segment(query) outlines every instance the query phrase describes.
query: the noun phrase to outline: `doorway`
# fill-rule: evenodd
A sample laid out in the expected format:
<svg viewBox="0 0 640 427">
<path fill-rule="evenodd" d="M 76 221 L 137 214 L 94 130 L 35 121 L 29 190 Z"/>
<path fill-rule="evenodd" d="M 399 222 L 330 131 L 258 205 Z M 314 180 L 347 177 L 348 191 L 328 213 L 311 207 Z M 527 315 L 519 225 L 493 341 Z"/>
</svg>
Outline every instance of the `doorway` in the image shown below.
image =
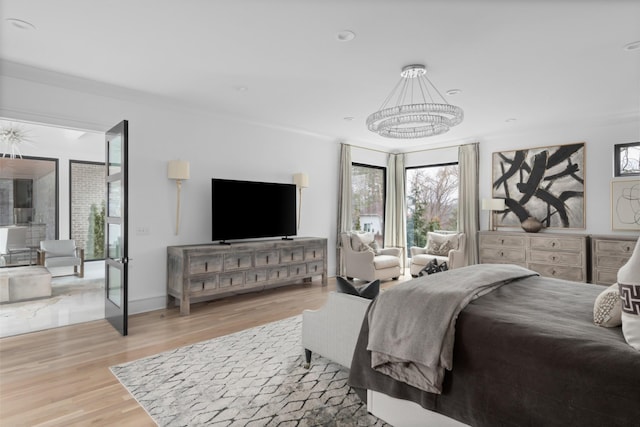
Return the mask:
<svg viewBox="0 0 640 427">
<path fill-rule="evenodd" d="M 28 122 L 13 121 L 0 118 L 0 128 L 15 126 L 20 128 L 28 138 L 19 146 L 21 155 L 11 160 L 8 155 L 0 166 L 0 175 L 5 180 L 23 179 L 22 175 L 11 176 L 7 161 L 17 162 L 38 159 L 45 159 L 56 163 L 55 179 L 47 178 L 46 182 L 53 182 L 49 191 L 39 192 L 35 178 L 32 184 L 21 182 L 18 189 L 21 193 L 19 204 L 35 206 L 19 212 L 19 219 L 29 225 L 46 220 L 46 239 L 74 239 L 74 225 L 79 222 L 89 222 L 89 217 L 72 206 L 73 192 L 71 185 L 73 173 L 72 164 L 79 163 L 104 164 L 104 133 L 64 128 Z M 86 260 L 84 278 L 74 276 L 71 268 L 52 269 L 52 297 L 0 304 L 0 336 L 8 336 L 93 320 L 104 319 L 104 260 L 94 255 Z M 0 206 L 14 205 L 13 194 L 0 190 Z M 0 159 L 9 150 L 0 143 Z M 96 188 L 100 198 L 104 200 L 105 194 L 103 188 Z M 87 244 L 86 240 L 77 243 L 82 249 Z M 44 194 L 52 198 L 45 202 Z M 3 213 L 3 224 L 7 215 Z M 29 203 L 29 194 L 33 198 Z M 80 177 L 76 170 L 76 178 Z"/>
</svg>

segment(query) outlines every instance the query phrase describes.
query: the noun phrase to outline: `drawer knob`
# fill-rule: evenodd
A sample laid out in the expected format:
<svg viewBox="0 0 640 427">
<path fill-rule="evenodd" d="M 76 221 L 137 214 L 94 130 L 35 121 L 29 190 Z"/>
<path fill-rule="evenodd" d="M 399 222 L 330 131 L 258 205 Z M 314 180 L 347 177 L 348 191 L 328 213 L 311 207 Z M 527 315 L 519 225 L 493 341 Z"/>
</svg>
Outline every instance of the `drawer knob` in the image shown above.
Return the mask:
<svg viewBox="0 0 640 427">
<path fill-rule="evenodd" d="M 555 261 L 556 261 L 556 256 L 552 256 L 552 260 Z"/>
<path fill-rule="evenodd" d="M 554 277 L 556 275 L 556 271 L 554 270 L 552 270 L 551 273 Z"/>
<path fill-rule="evenodd" d="M 502 252 L 500 252 L 500 256 L 503 257 L 504 257 L 504 253 Z"/>
<path fill-rule="evenodd" d="M 631 249 L 628 245 L 625 249 L 628 253 Z"/>
<path fill-rule="evenodd" d="M 552 242 L 552 247 L 555 247 L 556 243 L 557 242 Z"/>
<path fill-rule="evenodd" d="M 504 244 L 504 239 L 501 239 L 501 244 Z"/>
</svg>

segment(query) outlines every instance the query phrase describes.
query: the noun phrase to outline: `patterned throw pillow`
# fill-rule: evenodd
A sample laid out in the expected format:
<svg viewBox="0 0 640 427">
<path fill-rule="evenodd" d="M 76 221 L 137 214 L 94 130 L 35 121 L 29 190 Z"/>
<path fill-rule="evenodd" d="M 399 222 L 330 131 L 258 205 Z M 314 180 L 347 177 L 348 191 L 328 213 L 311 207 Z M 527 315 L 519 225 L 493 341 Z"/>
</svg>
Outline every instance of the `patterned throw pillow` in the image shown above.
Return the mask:
<svg viewBox="0 0 640 427">
<path fill-rule="evenodd" d="M 432 259 L 418 274 L 419 278 L 421 276 L 428 275 L 439 272 L 439 267 L 436 259 Z"/>
<path fill-rule="evenodd" d="M 599 294 L 595 301 L 593 313 L 594 317 L 594 323 L 599 326 L 606 327 L 616 327 L 622 325 L 622 313 L 621 302 L 618 283 L 615 283 Z"/>
<path fill-rule="evenodd" d="M 379 255 L 380 253 L 380 248 L 376 240 L 374 240 L 367 246 L 373 251 L 375 255 Z"/>
<path fill-rule="evenodd" d="M 426 250 L 428 254 L 436 255 L 441 256 L 448 256 L 450 250 L 458 248 L 458 238 L 459 238 L 457 234 L 441 234 L 432 232 L 428 232 Z"/>
<path fill-rule="evenodd" d="M 618 270 L 617 278 L 621 300 L 622 316 L 622 329 L 624 337 L 628 344 L 637 350 L 640 350 L 640 239 L 639 239 L 632 254 L 627 263 Z"/>
<path fill-rule="evenodd" d="M 375 280 L 362 286 L 358 288 L 354 286 L 351 282 L 340 276 L 336 276 L 336 288 L 338 293 L 344 293 L 365 298 L 372 300 L 376 298 L 379 293 L 380 287 L 380 280 Z"/>
</svg>

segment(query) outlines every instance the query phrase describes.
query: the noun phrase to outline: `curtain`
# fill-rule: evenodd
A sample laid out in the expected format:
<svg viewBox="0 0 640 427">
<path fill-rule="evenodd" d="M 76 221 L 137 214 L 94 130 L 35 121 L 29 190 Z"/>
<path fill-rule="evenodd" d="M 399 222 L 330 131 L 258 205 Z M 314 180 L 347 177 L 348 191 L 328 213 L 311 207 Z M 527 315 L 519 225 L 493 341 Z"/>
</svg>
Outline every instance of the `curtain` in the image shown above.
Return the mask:
<svg viewBox="0 0 640 427">
<path fill-rule="evenodd" d="M 347 144 L 341 143 L 338 200 L 337 235 L 337 249 L 336 260 L 337 266 L 336 270 L 339 275 L 344 276 L 344 263 L 342 258 L 341 243 L 341 232 L 350 231 L 352 224 L 352 202 L 351 198 L 352 194 L 351 171 L 351 146 Z"/>
<path fill-rule="evenodd" d="M 406 214 L 405 177 L 405 155 L 401 153 L 399 154 L 389 154 L 387 167 L 386 198 L 384 228 L 384 247 L 398 247 L 403 249 L 403 264 L 405 259 L 406 247 Z"/>
<path fill-rule="evenodd" d="M 479 188 L 478 183 L 479 179 L 478 172 L 478 143 L 460 145 L 458 154 L 459 168 L 459 177 L 458 230 L 466 234 L 466 242 L 467 258 L 469 265 L 478 264 L 478 242 L 479 220 Z"/>
</svg>

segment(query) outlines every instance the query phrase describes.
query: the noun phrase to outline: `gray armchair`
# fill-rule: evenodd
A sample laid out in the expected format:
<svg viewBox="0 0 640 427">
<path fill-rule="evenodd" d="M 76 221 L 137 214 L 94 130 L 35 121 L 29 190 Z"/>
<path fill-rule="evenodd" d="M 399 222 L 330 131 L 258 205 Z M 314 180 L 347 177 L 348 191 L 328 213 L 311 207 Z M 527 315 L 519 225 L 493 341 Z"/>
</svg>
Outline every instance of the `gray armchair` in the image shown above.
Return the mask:
<svg viewBox="0 0 640 427">
<path fill-rule="evenodd" d="M 387 248 L 379 249 L 378 254 L 374 249 L 368 248 L 363 248 L 362 245 L 367 245 L 373 241 L 373 233 L 341 233 L 342 250 L 345 269 L 345 275 L 349 278 L 356 278 L 368 281 L 378 280 L 397 279 L 402 273 L 401 259 L 402 253 L 402 248 Z"/>
<path fill-rule="evenodd" d="M 65 267 L 73 267 L 76 275 L 82 278 L 84 275 L 84 249 L 76 247 L 75 240 L 45 240 L 40 243 L 40 249 L 38 252 L 38 264 L 48 268 Z"/>
</svg>

